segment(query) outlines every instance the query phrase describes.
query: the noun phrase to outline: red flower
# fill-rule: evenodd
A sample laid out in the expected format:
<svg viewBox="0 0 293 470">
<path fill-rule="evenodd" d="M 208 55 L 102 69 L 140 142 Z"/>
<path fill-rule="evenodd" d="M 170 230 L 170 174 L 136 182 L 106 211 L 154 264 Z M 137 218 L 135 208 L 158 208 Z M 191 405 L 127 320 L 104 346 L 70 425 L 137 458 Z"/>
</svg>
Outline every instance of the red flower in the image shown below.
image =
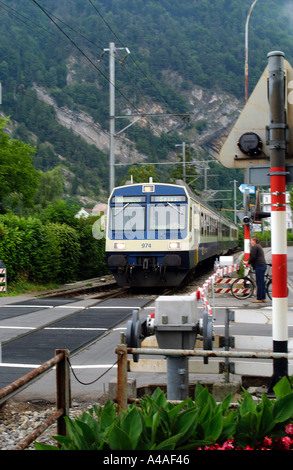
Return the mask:
<svg viewBox="0 0 293 470">
<path fill-rule="evenodd" d="M 263 446 L 268 447 L 272 445 L 272 438 L 270 438 L 267 436 L 263 439 L 262 444 Z"/>
<path fill-rule="evenodd" d="M 291 442 L 292 442 L 290 437 L 288 436 L 284 437 L 282 437 L 276 440 L 274 446 L 275 449 L 280 450 L 290 450 L 290 448 Z"/>
<path fill-rule="evenodd" d="M 291 423 L 287 425 L 286 424 L 285 431 L 286 433 L 290 435 L 293 435 L 293 424 Z"/>
<path fill-rule="evenodd" d="M 224 450 L 235 450 L 234 443 L 234 441 L 229 439 L 223 444 L 223 445 L 221 449 Z"/>
</svg>

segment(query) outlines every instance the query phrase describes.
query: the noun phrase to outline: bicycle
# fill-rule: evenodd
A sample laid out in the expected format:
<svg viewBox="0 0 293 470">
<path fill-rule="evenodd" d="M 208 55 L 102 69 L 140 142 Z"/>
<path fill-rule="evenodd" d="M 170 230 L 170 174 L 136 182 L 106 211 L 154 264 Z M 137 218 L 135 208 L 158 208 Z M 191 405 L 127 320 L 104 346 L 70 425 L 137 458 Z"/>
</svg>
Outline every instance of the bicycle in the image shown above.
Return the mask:
<svg viewBox="0 0 293 470">
<path fill-rule="evenodd" d="M 256 289 L 256 284 L 254 280 L 251 275 L 253 272 L 251 267 L 245 268 L 248 272 L 243 276 L 238 278 L 232 283 L 231 288 L 231 292 L 234 297 L 240 300 L 245 299 L 251 297 Z M 265 279 L 266 293 L 271 301 L 272 298 L 272 278 L 271 274 L 270 269 L 267 269 L 265 275 Z M 271 267 L 271 264 L 267 264 L 268 267 Z"/>
</svg>

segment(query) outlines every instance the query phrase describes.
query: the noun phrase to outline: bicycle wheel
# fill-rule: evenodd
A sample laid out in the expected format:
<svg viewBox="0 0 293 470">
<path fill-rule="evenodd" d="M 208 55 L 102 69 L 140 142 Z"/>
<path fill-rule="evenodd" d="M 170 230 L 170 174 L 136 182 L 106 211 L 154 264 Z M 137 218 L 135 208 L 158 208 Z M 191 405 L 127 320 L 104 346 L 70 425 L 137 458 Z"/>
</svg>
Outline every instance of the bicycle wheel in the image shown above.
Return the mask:
<svg viewBox="0 0 293 470">
<path fill-rule="evenodd" d="M 266 284 L 266 292 L 270 300 L 272 300 L 272 282 L 270 279 Z"/>
<path fill-rule="evenodd" d="M 252 296 L 254 291 L 255 286 L 253 281 L 250 278 L 246 277 L 242 277 L 237 279 L 232 283 L 231 288 L 232 295 L 239 300 L 248 298 Z"/>
</svg>

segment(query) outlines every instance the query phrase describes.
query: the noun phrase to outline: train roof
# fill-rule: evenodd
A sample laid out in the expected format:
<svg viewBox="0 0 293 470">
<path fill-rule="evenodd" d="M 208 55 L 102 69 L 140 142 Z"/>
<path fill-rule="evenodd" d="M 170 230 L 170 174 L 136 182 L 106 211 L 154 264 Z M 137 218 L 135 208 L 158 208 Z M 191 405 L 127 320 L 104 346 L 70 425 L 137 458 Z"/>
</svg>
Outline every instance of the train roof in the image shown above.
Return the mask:
<svg viewBox="0 0 293 470">
<path fill-rule="evenodd" d="M 109 198 L 109 202 L 115 190 L 118 190 L 123 188 L 130 187 L 146 185 L 150 184 L 182 188 L 187 192 L 188 196 L 194 199 L 194 200 L 208 209 L 212 212 L 220 216 L 228 222 L 236 227 L 237 227 L 234 223 L 234 222 L 222 215 L 212 207 L 205 201 L 199 196 L 195 194 L 187 184 L 182 180 L 178 180 L 177 179 L 175 183 L 169 183 L 153 182 L 151 179 L 150 181 L 143 183 L 139 183 L 131 182 L 124 184 L 126 185 L 119 186 L 114 188 Z"/>
</svg>

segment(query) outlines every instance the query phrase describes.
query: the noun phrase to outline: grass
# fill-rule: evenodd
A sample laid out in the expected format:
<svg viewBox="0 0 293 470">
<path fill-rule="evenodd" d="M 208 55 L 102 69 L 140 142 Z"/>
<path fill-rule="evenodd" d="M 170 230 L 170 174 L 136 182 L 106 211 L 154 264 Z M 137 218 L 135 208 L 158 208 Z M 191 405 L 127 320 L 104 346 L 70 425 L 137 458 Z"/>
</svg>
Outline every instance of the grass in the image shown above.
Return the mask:
<svg viewBox="0 0 293 470">
<path fill-rule="evenodd" d="M 22 294 L 26 294 L 51 290 L 58 288 L 60 286 L 57 284 L 52 282 L 47 284 L 41 284 L 35 283 L 25 280 L 18 280 L 20 281 L 14 283 L 10 283 L 7 287 L 7 293 L 3 292 L 0 293 L 0 297 L 8 297 L 17 296 Z"/>
</svg>

